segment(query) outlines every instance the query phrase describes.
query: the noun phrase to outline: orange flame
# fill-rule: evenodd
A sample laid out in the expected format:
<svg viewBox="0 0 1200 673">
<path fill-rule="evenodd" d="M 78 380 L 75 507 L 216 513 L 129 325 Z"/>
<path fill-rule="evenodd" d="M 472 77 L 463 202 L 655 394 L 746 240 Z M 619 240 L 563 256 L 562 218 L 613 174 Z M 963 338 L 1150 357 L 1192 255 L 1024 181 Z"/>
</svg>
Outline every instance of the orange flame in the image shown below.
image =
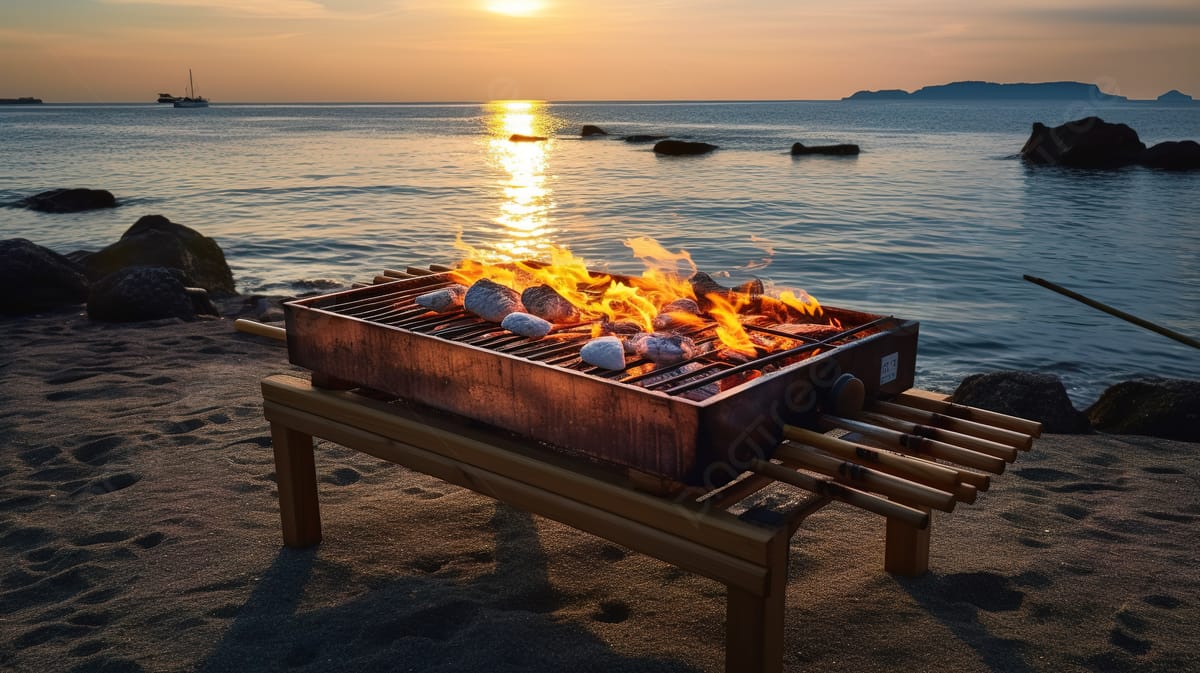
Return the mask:
<svg viewBox="0 0 1200 673">
<path fill-rule="evenodd" d="M 663 315 L 659 308 L 683 298 L 698 300 L 689 279 L 698 269 L 687 251 L 671 252 L 649 237 L 635 237 L 623 242 L 646 265 L 642 276 L 622 281 L 607 274 L 591 271 L 585 261 L 564 247 L 550 246 L 548 262 L 513 260 L 502 253 L 490 252 L 473 247 L 463 241 L 460 233 L 454 247 L 464 252 L 466 258 L 454 273 L 456 281 L 467 285 L 485 277 L 520 292 L 529 287 L 546 284 L 578 309 L 583 322 L 593 322 L 593 333 L 600 334 L 600 322 L 633 322 L 646 332 L 653 332 L 655 319 Z M 725 294 L 711 293 L 704 298 L 709 306 L 708 317 L 717 324 L 715 331 L 722 344 L 737 353 L 752 357 L 756 355 L 755 343 L 744 328 L 741 313 L 751 301 L 748 296 L 733 292 Z M 801 290 L 780 292 L 777 302 L 803 315 L 821 316 L 823 311 L 816 299 Z M 706 324 L 705 318 L 674 310 L 666 315 L 674 325 L 696 327 Z M 780 321 L 785 321 L 787 309 L 777 304 L 778 310 Z M 763 297 L 757 306 L 774 301 Z"/>
</svg>

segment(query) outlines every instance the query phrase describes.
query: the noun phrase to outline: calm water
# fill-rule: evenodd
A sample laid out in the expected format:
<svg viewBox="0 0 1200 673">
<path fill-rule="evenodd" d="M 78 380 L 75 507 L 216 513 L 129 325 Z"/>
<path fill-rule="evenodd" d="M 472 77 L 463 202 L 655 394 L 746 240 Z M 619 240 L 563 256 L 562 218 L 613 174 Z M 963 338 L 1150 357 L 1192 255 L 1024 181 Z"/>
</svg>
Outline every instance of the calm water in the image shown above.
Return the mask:
<svg viewBox="0 0 1200 673">
<path fill-rule="evenodd" d="M 1061 375 L 1078 405 L 1088 404 L 1111 382 L 1144 374 L 1200 378 L 1200 353 L 1023 281 L 1022 273 L 1038 275 L 1193 336 L 1200 336 L 1200 173 L 1172 174 L 1134 168 L 1104 173 L 1029 167 L 1014 158 L 1033 122 L 1059 123 L 1090 114 L 1132 125 L 1146 142 L 1200 137 L 1200 107 L 1090 106 L 1079 104 L 790 103 L 474 105 L 218 105 L 202 111 L 151 105 L 0 107 L 0 203 L 55 187 L 82 186 L 111 190 L 123 205 L 112 211 L 56 216 L 0 207 L 0 237 L 24 237 L 61 252 L 101 247 L 115 240 L 141 215 L 159 213 L 219 240 L 244 292 L 293 293 L 301 280 L 366 280 L 383 268 L 457 260 L 456 233 L 473 245 L 524 256 L 556 243 L 616 272 L 641 269 L 621 241 L 642 234 L 690 252 L 702 269 L 804 288 L 826 303 L 921 320 L 920 385 L 946 389 L 969 373 L 1009 368 L 1043 370 Z M 658 133 L 712 142 L 723 149 L 706 157 L 659 158 L 645 145 L 577 137 L 584 123 L 598 124 L 615 135 Z M 864 150 L 857 158 L 791 158 L 786 151 L 794 143 L 858 142 Z M 509 143 L 513 132 L 552 136 L 546 143 Z"/>
</svg>

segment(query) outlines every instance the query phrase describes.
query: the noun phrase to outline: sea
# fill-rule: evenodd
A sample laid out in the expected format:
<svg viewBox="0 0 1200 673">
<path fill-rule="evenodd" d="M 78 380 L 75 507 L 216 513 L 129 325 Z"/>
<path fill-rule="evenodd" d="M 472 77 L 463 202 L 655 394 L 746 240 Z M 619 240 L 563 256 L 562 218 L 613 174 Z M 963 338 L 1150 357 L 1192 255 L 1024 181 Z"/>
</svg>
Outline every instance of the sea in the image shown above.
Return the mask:
<svg viewBox="0 0 1200 673">
<path fill-rule="evenodd" d="M 469 254 L 534 259 L 565 247 L 597 268 L 637 274 L 644 266 L 625 242 L 648 235 L 670 251 L 687 250 L 696 266 L 731 284 L 758 277 L 777 289 L 802 288 L 825 304 L 920 321 L 917 385 L 950 392 L 968 374 L 1017 368 L 1059 375 L 1077 407 L 1085 408 L 1110 384 L 1142 376 L 1200 378 L 1200 351 L 1025 281 L 1023 274 L 1038 276 L 1178 332 L 1200 339 L 1200 172 L 1166 172 L 1136 167 L 1099 171 L 1025 165 L 1017 156 L 1035 121 L 1053 125 L 1092 115 L 1132 126 L 1146 143 L 1200 138 L 1200 107 L 1094 102 L 577 102 L 499 101 L 455 104 L 220 104 L 199 110 L 149 104 L 0 106 L 0 204 L 58 187 L 106 188 L 117 196 L 119 208 L 75 214 L 45 214 L 0 206 L 0 238 L 23 237 L 62 253 L 108 246 L 142 215 L 161 214 L 215 239 L 224 251 L 241 292 L 294 295 L 368 281 L 382 270 L 454 262 Z M 708 142 L 720 149 L 698 157 L 658 157 L 650 144 L 623 141 L 636 133 Z M 855 157 L 790 156 L 791 144 L 857 143 L 863 151 Z M 610 135 L 582 139 L 584 124 L 598 125 Z M 547 137 L 542 142 L 510 142 L 513 133 Z"/>
</svg>

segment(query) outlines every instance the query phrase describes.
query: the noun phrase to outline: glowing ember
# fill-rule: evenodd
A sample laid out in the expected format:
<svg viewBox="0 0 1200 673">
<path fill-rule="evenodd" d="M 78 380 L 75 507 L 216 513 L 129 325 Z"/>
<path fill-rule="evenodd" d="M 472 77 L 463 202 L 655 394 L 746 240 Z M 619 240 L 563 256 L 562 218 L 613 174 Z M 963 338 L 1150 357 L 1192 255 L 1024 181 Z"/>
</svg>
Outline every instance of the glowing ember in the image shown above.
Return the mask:
<svg viewBox="0 0 1200 673">
<path fill-rule="evenodd" d="M 757 295 L 763 287 L 756 281 L 736 290 L 721 287 L 704 274 L 697 275 L 697 266 L 686 251 L 671 252 L 649 237 L 632 238 L 623 242 L 646 265 L 642 275 L 624 282 L 606 274 L 590 271 L 586 262 L 566 248 L 552 247 L 547 261 L 540 262 L 499 259 L 467 244 L 459 236 L 455 245 L 467 255 L 455 273 L 455 280 L 469 286 L 481 279 L 488 279 L 520 293 L 537 286 L 548 286 L 579 311 L 579 324 L 590 324 L 593 336 L 621 331 L 620 325 L 627 324 L 642 332 L 695 328 L 707 324 L 706 318 L 680 308 L 682 302 L 691 301 L 704 307 L 707 318 L 716 323 L 715 332 L 723 346 L 731 352 L 752 358 L 761 350 L 771 350 L 771 345 L 751 338 L 743 324 L 752 317 L 785 323 L 793 314 L 809 322 L 824 315 L 816 299 L 802 290 L 781 292 L 777 298 Z M 701 297 L 689 279 L 703 278 Z"/>
</svg>

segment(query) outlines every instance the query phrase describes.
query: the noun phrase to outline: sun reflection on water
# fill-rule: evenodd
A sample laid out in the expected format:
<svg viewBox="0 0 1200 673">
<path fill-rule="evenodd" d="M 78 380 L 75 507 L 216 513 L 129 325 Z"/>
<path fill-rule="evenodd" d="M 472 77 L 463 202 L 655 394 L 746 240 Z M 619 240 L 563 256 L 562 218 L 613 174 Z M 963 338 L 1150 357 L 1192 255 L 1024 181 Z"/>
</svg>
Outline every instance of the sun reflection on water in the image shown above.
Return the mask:
<svg viewBox="0 0 1200 673">
<path fill-rule="evenodd" d="M 488 133 L 488 162 L 503 171 L 497 182 L 500 198 L 499 211 L 493 221 L 500 226 L 493 239 L 486 244 L 508 261 L 543 257 L 552 247 L 551 211 L 554 207 L 552 191 L 547 183 L 548 153 L 553 141 L 512 141 L 508 139 L 515 134 L 525 136 L 548 136 L 552 125 L 545 103 L 537 101 L 495 101 L 487 104 L 485 110 Z"/>
</svg>

